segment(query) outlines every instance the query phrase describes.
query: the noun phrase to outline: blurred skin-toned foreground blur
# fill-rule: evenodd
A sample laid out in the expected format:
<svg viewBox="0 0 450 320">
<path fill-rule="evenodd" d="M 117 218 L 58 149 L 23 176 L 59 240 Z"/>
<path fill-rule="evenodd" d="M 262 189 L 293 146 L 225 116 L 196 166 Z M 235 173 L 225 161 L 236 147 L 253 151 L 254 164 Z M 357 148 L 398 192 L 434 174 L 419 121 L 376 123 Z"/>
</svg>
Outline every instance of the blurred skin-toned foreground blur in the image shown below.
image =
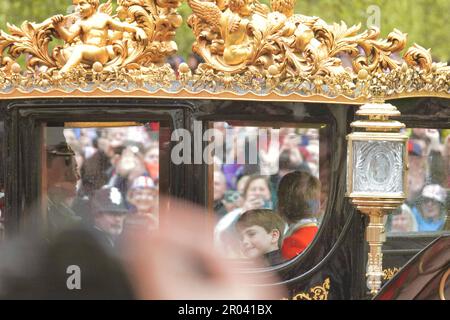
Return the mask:
<svg viewBox="0 0 450 320">
<path fill-rule="evenodd" d="M 158 232 L 139 229 L 129 233 L 124 237 L 118 255 L 104 247 L 85 229 L 67 229 L 52 240 L 33 237 L 21 238 L 5 243 L 0 253 L 0 299 L 105 299 L 204 300 L 251 299 L 256 300 L 279 299 L 287 295 L 281 287 L 261 286 L 265 283 L 273 283 L 278 282 L 275 275 L 258 279 L 236 268 L 232 261 L 222 258 L 213 247 L 212 238 L 214 221 L 205 219 L 205 211 L 188 203 L 172 199 L 161 198 L 161 215 L 168 218 L 161 223 Z M 79 266 L 81 273 L 81 290 L 68 290 L 67 283 L 70 276 L 66 269 L 72 265 Z M 250 267 L 259 267 L 258 262 Z"/>
</svg>

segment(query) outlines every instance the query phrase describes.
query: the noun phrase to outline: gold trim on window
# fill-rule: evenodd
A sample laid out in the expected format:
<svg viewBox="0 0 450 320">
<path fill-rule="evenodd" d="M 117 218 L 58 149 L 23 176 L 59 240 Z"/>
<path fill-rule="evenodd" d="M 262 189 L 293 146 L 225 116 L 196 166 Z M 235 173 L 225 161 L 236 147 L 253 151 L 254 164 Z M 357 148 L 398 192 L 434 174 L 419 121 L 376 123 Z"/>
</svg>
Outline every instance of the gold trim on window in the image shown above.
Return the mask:
<svg viewBox="0 0 450 320">
<path fill-rule="evenodd" d="M 307 292 L 300 292 L 293 296 L 292 300 L 328 300 L 328 296 L 330 288 L 330 278 L 326 278 L 322 285 L 320 285 L 310 288 L 309 293 Z"/>
<path fill-rule="evenodd" d="M 393 268 L 389 268 L 383 269 L 383 279 L 386 281 L 391 279 L 397 274 L 400 269 L 401 268 L 394 267 Z"/>
</svg>

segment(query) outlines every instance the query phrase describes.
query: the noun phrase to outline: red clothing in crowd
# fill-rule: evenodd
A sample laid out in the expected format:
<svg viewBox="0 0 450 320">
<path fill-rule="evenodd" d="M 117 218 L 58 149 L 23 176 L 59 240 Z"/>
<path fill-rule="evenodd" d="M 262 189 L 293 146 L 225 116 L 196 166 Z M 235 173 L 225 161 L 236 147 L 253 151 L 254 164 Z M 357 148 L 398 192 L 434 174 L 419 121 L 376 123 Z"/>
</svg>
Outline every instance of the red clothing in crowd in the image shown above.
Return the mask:
<svg viewBox="0 0 450 320">
<path fill-rule="evenodd" d="M 284 239 L 281 250 L 283 258 L 288 260 L 293 258 L 303 252 L 313 240 L 318 230 L 318 225 L 314 223 L 310 223 L 301 226 L 290 235 Z"/>
</svg>

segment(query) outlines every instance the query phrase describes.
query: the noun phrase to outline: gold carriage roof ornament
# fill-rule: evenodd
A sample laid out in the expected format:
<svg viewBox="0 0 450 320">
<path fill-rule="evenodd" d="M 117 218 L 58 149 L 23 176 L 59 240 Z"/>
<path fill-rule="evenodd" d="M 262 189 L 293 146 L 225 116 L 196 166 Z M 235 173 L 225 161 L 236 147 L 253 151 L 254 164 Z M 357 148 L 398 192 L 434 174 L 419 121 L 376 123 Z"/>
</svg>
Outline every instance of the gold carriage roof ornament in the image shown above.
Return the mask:
<svg viewBox="0 0 450 320">
<path fill-rule="evenodd" d="M 299 101 L 363 103 L 376 99 L 385 100 L 404 97 L 425 96 L 450 97 L 450 67 L 443 63 L 433 63 L 430 51 L 416 44 L 400 55 L 405 48 L 407 35 L 395 29 L 386 39 L 380 39 L 380 31 L 374 27 L 360 33 L 360 25 L 349 27 L 343 22 L 331 25 L 319 18 L 294 14 L 295 0 L 270 0 L 271 9 L 257 0 L 186 0 L 193 11 L 187 22 L 196 37 L 192 50 L 205 60 L 193 73 L 185 63 L 180 65 L 177 75 L 165 61 L 170 56 L 176 53 L 175 32 L 183 20 L 176 10 L 182 0 L 117 0 L 117 10 L 113 12 L 111 0 L 105 3 L 95 0 L 74 0 L 78 10 L 69 16 L 56 15 L 40 23 L 25 22 L 19 27 L 8 24 L 8 33 L 0 31 L 0 97 L 25 97 L 85 95 L 90 97 L 109 96 L 136 96 L 169 98 L 173 97 L 231 99 L 257 99 Z M 64 43 L 49 50 L 52 39 L 60 39 Z M 20 56 L 24 56 L 27 66 L 23 69 L 16 61 Z"/>
</svg>

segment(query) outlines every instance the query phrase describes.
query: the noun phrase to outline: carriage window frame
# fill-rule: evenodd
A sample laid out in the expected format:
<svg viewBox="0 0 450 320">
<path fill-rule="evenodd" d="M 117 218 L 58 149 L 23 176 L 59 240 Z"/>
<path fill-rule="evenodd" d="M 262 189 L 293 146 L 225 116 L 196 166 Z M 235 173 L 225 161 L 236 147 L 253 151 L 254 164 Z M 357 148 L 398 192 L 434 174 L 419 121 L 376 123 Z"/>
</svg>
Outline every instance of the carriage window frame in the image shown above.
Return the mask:
<svg viewBox="0 0 450 320">
<path fill-rule="evenodd" d="M 29 102 L 17 101 L 11 101 L 7 107 L 9 120 L 6 139 L 9 146 L 15 146 L 9 149 L 10 155 L 7 160 L 7 170 L 13 173 L 6 176 L 6 204 L 7 228 L 12 235 L 24 230 L 26 220 L 31 221 L 31 225 L 37 225 L 36 217 L 41 216 L 32 214 L 34 208 L 42 208 L 41 197 L 41 174 L 40 170 L 42 163 L 41 153 L 43 145 L 40 128 L 43 123 L 50 122 L 54 123 L 75 122 L 157 122 L 166 124 L 171 133 L 178 128 L 184 128 L 185 110 L 191 106 L 187 103 L 170 104 L 166 102 L 122 99 L 116 99 L 112 102 L 107 99 L 89 99 L 89 101 L 76 99 L 40 99 Z M 169 161 L 161 161 L 160 173 L 167 165 L 167 178 L 162 178 L 159 195 L 176 195 L 181 193 L 174 183 L 174 177 L 179 177 L 183 175 L 182 168 L 173 167 Z M 172 146 L 169 135 L 164 146 L 160 140 L 160 160 L 165 153 L 169 160 Z M 24 147 L 28 143 L 32 148 Z M 38 143 L 35 143 L 38 135 Z M 17 159 L 22 159 L 22 163 Z"/>
<path fill-rule="evenodd" d="M 231 122 L 235 126 L 248 126 L 262 128 L 293 128 L 318 129 L 319 139 L 319 178 L 322 184 L 325 170 L 329 170 L 327 176 L 327 181 L 328 187 L 327 194 L 329 195 L 333 185 L 332 165 L 334 156 L 333 149 L 335 148 L 330 141 L 334 128 L 334 123 L 330 118 L 325 121 L 313 121 L 314 117 L 306 118 L 302 121 L 288 120 L 279 120 L 275 121 L 259 119 L 255 120 L 243 120 L 232 117 L 221 117 L 214 116 L 202 120 L 203 127 L 207 129 L 213 128 L 214 122 Z M 332 201 L 328 198 L 323 209 L 323 213 L 320 218 L 320 222 L 318 231 L 313 240 L 304 251 L 295 257 L 273 266 L 259 268 L 252 270 L 257 272 L 274 271 L 278 271 L 282 272 L 294 266 L 310 256 L 315 247 L 319 244 L 326 225 L 330 224 L 331 212 L 333 206 Z M 214 164 L 210 162 L 206 165 L 207 169 L 207 184 L 208 186 L 206 195 L 207 211 L 210 216 L 214 216 L 214 201 L 213 197 L 214 169 Z M 231 259 L 244 270 L 248 271 L 253 269 L 247 266 L 248 262 L 244 259 Z M 320 134 L 322 129 L 325 134 Z M 323 153 L 328 152 L 328 157 Z M 323 164 L 321 159 L 325 159 Z M 326 145 L 322 144 L 324 141 Z"/>
</svg>

